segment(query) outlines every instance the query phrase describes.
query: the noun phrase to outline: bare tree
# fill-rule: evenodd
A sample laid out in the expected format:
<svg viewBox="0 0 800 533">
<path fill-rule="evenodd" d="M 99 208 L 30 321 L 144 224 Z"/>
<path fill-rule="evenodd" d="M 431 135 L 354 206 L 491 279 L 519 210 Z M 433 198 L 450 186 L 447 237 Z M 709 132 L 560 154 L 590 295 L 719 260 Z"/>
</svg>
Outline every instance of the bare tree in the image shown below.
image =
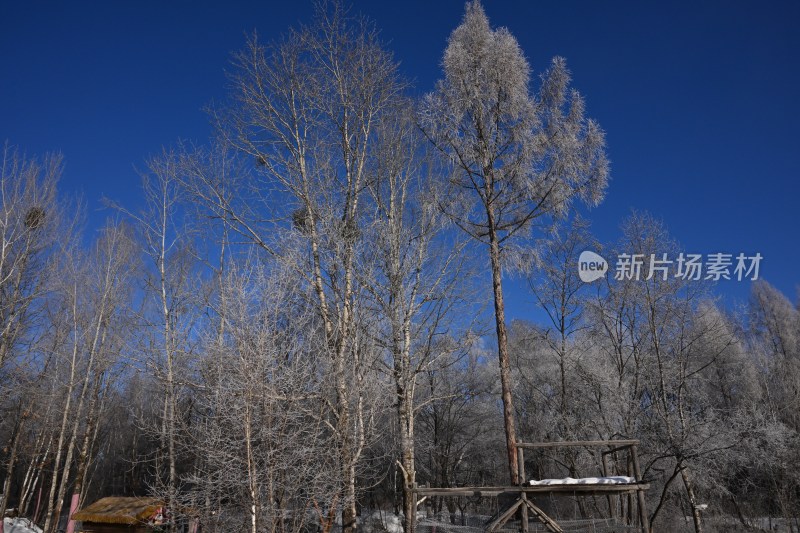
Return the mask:
<svg viewBox="0 0 800 533">
<path fill-rule="evenodd" d="M 800 380 L 800 311 L 777 289 L 764 281 L 757 281 L 752 288 L 749 307 L 748 350 L 754 357 L 753 363 L 759 368 L 760 392 L 749 413 L 754 428 L 748 435 L 737 466 L 749 474 L 748 483 L 737 487 L 746 510 L 757 513 L 766 508 L 771 516 L 775 509 L 796 528 L 800 526 L 797 517 L 799 501 L 797 496 L 800 483 L 796 468 L 788 467 L 795 464 L 800 456 L 798 436 L 800 426 L 798 384 Z M 768 501 L 758 494 L 769 494 Z M 736 509 L 741 517 L 742 511 L 737 504 Z M 764 450 L 769 450 L 765 457 Z"/>
<path fill-rule="evenodd" d="M 405 530 L 411 532 L 417 503 L 412 491 L 416 482 L 415 449 L 415 414 L 425 403 L 417 392 L 418 377 L 436 364 L 436 358 L 448 355 L 440 339 L 453 330 L 452 312 L 462 306 L 468 284 L 463 281 L 469 276 L 464 265 L 463 242 L 446 237 L 447 224 L 437 208 L 431 175 L 435 170 L 424 149 L 409 106 L 399 106 L 395 121 L 385 121 L 378 133 L 378 148 L 371 156 L 369 171 L 374 176 L 369 187 L 375 212 L 365 237 L 372 245 L 365 248 L 367 268 L 360 269 L 358 275 L 373 303 L 377 323 L 372 334 L 387 354 L 387 369 L 392 377 L 395 390 L 395 406 L 399 430 L 399 465 L 403 479 L 403 506 Z M 466 321 L 458 326 L 468 328 L 471 321 Z"/>
<path fill-rule="evenodd" d="M 48 271 L 45 267 L 49 252 L 62 234 L 61 230 L 69 226 L 68 221 L 61 218 L 56 188 L 62 169 L 61 156 L 47 155 L 41 160 L 27 158 L 7 143 L 3 147 L 0 170 L 0 370 L 18 342 L 30 332 L 34 302 L 41 298 L 47 289 L 46 282 Z"/>
<path fill-rule="evenodd" d="M 144 329 L 144 353 L 151 354 L 146 363 L 163 385 L 163 413 L 160 433 L 166 457 L 166 475 L 163 484 L 158 478 L 154 491 L 164 495 L 170 510 L 174 513 L 179 481 L 178 464 L 179 399 L 186 378 L 180 374 L 192 352 L 191 330 L 196 317 L 196 305 L 199 295 L 193 290 L 196 258 L 193 251 L 194 235 L 188 219 L 187 209 L 181 204 L 184 192 L 180 159 L 176 153 L 166 151 L 160 156 L 151 158 L 147 163 L 148 170 L 141 176 L 146 204 L 140 212 L 133 212 L 118 205 L 114 205 L 135 221 L 146 263 L 146 300 L 142 318 Z M 173 519 L 169 526 L 173 531 L 176 525 Z M 144 424 L 154 423 L 150 420 Z"/>
<path fill-rule="evenodd" d="M 250 532 L 299 530 L 310 520 L 308 509 L 337 508 L 336 496 L 331 500 L 329 495 L 340 493 L 338 462 L 331 457 L 332 435 L 324 426 L 326 421 L 317 414 L 325 404 L 325 374 L 329 368 L 326 356 L 324 331 L 295 277 L 280 269 L 266 268 L 253 259 L 239 264 L 231 263 L 221 288 L 230 302 L 225 315 L 225 333 L 221 338 L 214 327 L 207 331 L 206 356 L 201 365 L 202 386 L 198 391 L 198 427 L 191 442 L 203 459 L 187 480 L 192 490 L 188 496 L 204 510 L 204 516 L 210 521 L 221 520 L 236 521 L 238 511 L 245 517 L 243 525 Z M 224 510 L 219 502 L 227 501 Z"/>
<path fill-rule="evenodd" d="M 681 479 L 696 532 L 702 530 L 699 495 L 694 473 L 703 471 L 703 464 L 733 447 L 739 438 L 736 427 L 724 420 L 723 414 L 709 397 L 707 382 L 739 341 L 724 314 L 720 313 L 710 299 L 710 286 L 708 282 L 653 269 L 647 265 L 638 276 L 624 272 L 609 275 L 607 292 L 601 294 L 592 313 L 598 350 L 603 355 L 590 372 L 583 372 L 596 394 L 595 399 L 605 436 L 620 435 L 639 435 L 646 453 L 643 475 L 657 485 L 659 493 L 650 518 L 653 527 L 674 495 L 673 482 Z M 662 223 L 647 214 L 634 213 L 623 224 L 624 236 L 619 245 L 620 253 L 635 255 L 648 264 L 669 257 L 678 257 L 678 246 L 668 235 Z"/>
<path fill-rule="evenodd" d="M 365 443 L 364 399 L 354 382 L 366 361 L 357 340 L 360 290 L 356 276 L 363 239 L 366 195 L 370 177 L 367 168 L 378 126 L 402 89 L 392 57 L 380 47 L 374 30 L 364 21 L 349 19 L 340 5 L 321 6 L 313 26 L 290 32 L 284 40 L 265 48 L 254 37 L 243 52 L 237 54 L 232 78 L 234 106 L 218 115 L 220 130 L 226 141 L 258 164 L 255 174 L 236 189 L 220 187 L 216 176 L 199 175 L 192 188 L 222 214 L 232 230 L 271 254 L 297 266 L 293 272 L 313 289 L 317 309 L 326 337 L 331 361 L 330 378 L 335 388 L 330 414 L 341 465 L 340 478 L 344 492 L 338 503 L 342 507 L 345 532 L 354 530 L 356 522 L 356 473 Z M 291 226 L 264 223 L 270 219 L 291 220 Z"/>
<path fill-rule="evenodd" d="M 65 383 L 63 390 L 60 427 L 54 456 L 53 473 L 47 502 L 48 506 L 44 526 L 44 531 L 54 531 L 57 527 L 70 477 L 73 461 L 86 414 L 87 400 L 94 410 L 91 389 L 113 361 L 109 356 L 110 339 L 119 333 L 117 318 L 124 312 L 132 265 L 130 240 L 125 231 L 112 225 L 106 229 L 98 240 L 91 256 L 85 261 L 79 259 L 75 251 L 64 255 L 61 262 L 62 284 L 61 290 L 62 308 L 68 321 L 60 325 L 69 327 L 68 342 L 57 348 L 67 362 Z M 77 507 L 77 493 L 72 505 Z"/>
<path fill-rule="evenodd" d="M 504 28 L 493 30 L 480 3 L 475 1 L 467 4 L 464 20 L 452 33 L 443 59 L 444 75 L 433 94 L 428 96 L 422 119 L 423 128 L 433 142 L 450 160 L 454 172 L 446 186 L 452 196 L 465 195 L 462 204 L 455 203 L 445 211 L 458 226 L 476 241 L 487 245 L 491 267 L 495 317 L 509 469 L 512 482 L 518 483 L 515 425 L 502 282 L 503 250 L 512 245 L 514 238 L 523 238 L 536 222 L 545 227 L 551 219 L 565 215 L 576 198 L 596 205 L 603 197 L 608 173 L 603 132 L 595 122 L 584 117 L 584 101 L 577 92 L 569 89 L 569 75 L 563 58 L 554 59 L 551 67 L 543 76 L 539 94 L 532 94 L 530 87 L 530 68 L 515 38 Z"/>
<path fill-rule="evenodd" d="M 420 381 L 428 397 L 420 406 L 418 416 L 417 456 L 420 481 L 435 486 L 443 487 L 504 485 L 502 472 L 505 465 L 504 440 L 501 430 L 502 426 L 496 415 L 497 369 L 481 361 L 486 355 L 478 343 L 474 343 L 466 355 L 456 352 L 446 353 L 427 369 Z M 435 498 L 432 503 L 433 513 L 442 512 L 445 505 L 452 523 L 456 524 L 456 501 L 451 498 Z"/>
<path fill-rule="evenodd" d="M 40 328 L 42 311 L 49 285 L 53 252 L 60 237 L 69 241 L 70 224 L 62 216 L 56 188 L 62 167 L 60 155 L 48 155 L 41 159 L 27 158 L 5 142 L 0 163 L 0 410 L 4 419 L 14 422 L 8 447 L 10 451 L 0 491 L 0 514 L 4 513 L 9 500 L 15 464 L 27 421 L 32 411 L 28 402 L 16 402 L 17 415 L 6 412 L 8 396 L 15 389 L 19 390 L 23 385 L 18 379 L 19 373 L 5 374 L 5 364 L 13 360 L 18 367 L 24 368 L 31 363 L 30 358 L 36 351 L 36 336 L 45 328 Z"/>
<path fill-rule="evenodd" d="M 559 398 L 557 409 L 560 415 L 560 430 L 564 439 L 574 438 L 575 429 L 571 412 L 577 408 L 574 395 L 568 391 L 568 374 L 574 372 L 577 362 L 578 334 L 588 327 L 582 319 L 588 286 L 579 279 L 576 262 L 579 254 L 583 250 L 596 247 L 588 233 L 588 224 L 580 218 L 575 218 L 568 226 L 555 233 L 543 246 L 541 252 L 537 254 L 536 271 L 539 275 L 530 276 L 528 281 L 532 291 L 540 307 L 545 310 L 550 323 L 543 337 L 557 360 L 559 374 L 558 378 Z"/>
</svg>

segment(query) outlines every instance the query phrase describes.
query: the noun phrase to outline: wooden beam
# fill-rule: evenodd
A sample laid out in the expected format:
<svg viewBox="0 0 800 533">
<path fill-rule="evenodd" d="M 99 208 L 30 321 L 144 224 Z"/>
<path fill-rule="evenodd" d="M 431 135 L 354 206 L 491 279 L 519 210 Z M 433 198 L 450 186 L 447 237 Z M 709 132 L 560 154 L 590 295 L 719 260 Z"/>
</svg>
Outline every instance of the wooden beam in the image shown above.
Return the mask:
<svg viewBox="0 0 800 533">
<path fill-rule="evenodd" d="M 523 498 L 517 500 L 506 510 L 497 517 L 492 523 L 487 526 L 486 531 L 492 533 L 497 531 L 521 508 L 526 511 L 530 510 L 535 517 L 552 533 L 563 533 L 562 528 L 550 517 L 541 509 L 528 500 L 524 499 L 524 494 L 522 494 Z"/>
<path fill-rule="evenodd" d="M 559 524 L 554 520 L 544 513 L 544 511 L 530 501 L 528 500 L 523 500 L 526 505 L 537 518 L 540 522 L 544 523 L 547 529 L 553 533 L 563 533 L 563 531 Z"/>
<path fill-rule="evenodd" d="M 521 528 L 521 533 L 528 533 L 529 529 L 528 518 L 527 493 L 521 491 L 520 495 L 520 499 L 526 504 L 521 506 L 520 512 Z M 526 478 L 524 456 L 524 449 L 517 447 L 518 457 L 519 482 L 524 485 Z"/>
<path fill-rule="evenodd" d="M 501 494 L 542 493 L 554 492 L 559 493 L 625 493 L 648 490 L 651 485 L 640 483 L 633 483 L 629 484 L 567 484 L 523 486 L 496 486 L 474 487 L 443 488 L 431 487 L 421 487 L 413 490 L 419 496 L 460 496 L 493 497 Z"/>
<path fill-rule="evenodd" d="M 642 533 L 650 533 L 649 517 L 646 508 L 646 498 L 643 490 L 638 490 L 637 492 L 639 513 L 640 517 Z M 636 446 L 631 446 L 631 458 L 633 462 L 634 473 L 636 480 L 641 480 L 641 473 L 639 460 Z"/>
<path fill-rule="evenodd" d="M 632 446 L 635 446 L 635 444 L 628 444 L 624 445 L 607 450 L 602 451 L 602 455 L 605 456 L 615 454 L 622 451 L 630 450 Z"/>
<path fill-rule="evenodd" d="M 516 512 L 524 503 L 522 499 L 515 501 L 509 508 L 502 513 L 486 528 L 487 532 L 492 533 L 496 531 L 502 527 Z"/>
<path fill-rule="evenodd" d="M 520 442 L 515 445 L 521 448 L 541 448 L 564 447 L 578 447 L 582 446 L 586 447 L 597 446 L 622 446 L 639 445 L 639 440 L 598 440 L 596 441 L 566 441 L 548 442 L 528 443 Z"/>
</svg>

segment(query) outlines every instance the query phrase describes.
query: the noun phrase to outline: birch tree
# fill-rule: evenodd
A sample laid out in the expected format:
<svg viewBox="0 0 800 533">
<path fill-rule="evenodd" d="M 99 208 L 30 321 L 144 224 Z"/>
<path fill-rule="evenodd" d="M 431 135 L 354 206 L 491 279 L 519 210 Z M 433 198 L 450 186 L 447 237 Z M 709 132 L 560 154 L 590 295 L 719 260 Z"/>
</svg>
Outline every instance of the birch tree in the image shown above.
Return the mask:
<svg viewBox="0 0 800 533">
<path fill-rule="evenodd" d="M 92 390 L 95 380 L 99 380 L 112 362 L 108 349 L 114 337 L 122 330 L 118 329 L 120 316 L 124 315 L 129 278 L 132 266 L 130 241 L 124 230 L 112 225 L 106 229 L 97 241 L 91 257 L 81 260 L 74 249 L 63 257 L 60 264 L 62 273 L 61 306 L 69 328 L 67 342 L 57 348 L 65 374 L 54 378 L 63 380 L 63 397 L 52 400 L 61 402 L 60 420 L 53 462 L 53 470 L 47 503 L 47 510 L 43 530 L 50 532 L 57 528 L 76 455 L 86 414 L 87 404 L 92 405 Z M 71 505 L 77 506 L 78 494 Z"/>
<path fill-rule="evenodd" d="M 83 290 L 88 299 L 82 306 L 93 313 L 89 318 L 80 349 L 84 352 L 85 364 L 80 382 L 73 422 L 53 514 L 56 518 L 60 515 L 70 478 L 70 473 L 77 452 L 77 475 L 70 504 L 70 516 L 77 510 L 81 495 L 90 443 L 93 437 L 99 407 L 98 402 L 106 374 L 115 362 L 120 352 L 120 336 L 125 330 L 125 325 L 129 325 L 127 299 L 130 295 L 132 273 L 136 267 L 130 235 L 124 227 L 109 225 L 98 240 L 85 278 L 79 281 L 81 287 L 72 286 L 77 290 Z M 74 532 L 74 522 L 70 519 L 67 528 L 68 533 Z"/>
<path fill-rule="evenodd" d="M 502 281 L 503 259 L 516 239 L 524 239 L 533 226 L 546 228 L 552 220 L 567 214 L 576 199 L 595 205 L 603 198 L 608 174 L 604 135 L 597 123 L 585 117 L 585 104 L 578 92 L 569 88 L 570 78 L 564 59 L 555 57 L 550 67 L 541 77 L 541 86 L 535 94 L 530 87 L 530 67 L 514 37 L 504 28 L 492 29 L 480 2 L 468 2 L 462 24 L 451 33 L 443 59 L 444 77 L 427 98 L 421 121 L 425 132 L 451 163 L 453 173 L 444 185 L 450 195 L 462 197 L 463 203 L 455 203 L 445 211 L 459 227 L 477 242 L 486 245 L 491 271 L 504 419 L 510 477 L 517 484 L 516 435 Z"/>
<path fill-rule="evenodd" d="M 329 493 L 337 491 L 339 473 L 330 457 L 331 436 L 315 413 L 323 404 L 321 396 L 324 391 L 319 385 L 327 368 L 323 333 L 297 279 L 278 268 L 274 270 L 251 257 L 247 262 L 230 265 L 222 283 L 223 296 L 230 302 L 224 317 L 226 333 L 220 338 L 217 327 L 210 327 L 205 334 L 205 357 L 201 366 L 202 385 L 198 391 L 199 429 L 191 442 L 203 459 L 187 478 L 192 504 L 204 510 L 204 516 L 211 523 L 237 520 L 232 511 L 240 510 L 246 519 L 243 525 L 249 532 L 301 530 L 310 517 L 303 510 L 325 505 Z M 226 500 L 226 509 L 220 509 L 222 500 Z"/>
<path fill-rule="evenodd" d="M 0 486 L 0 515 L 4 512 L 8 502 L 18 453 L 28 420 L 32 413 L 30 402 L 21 398 L 15 402 L 18 414 L 14 417 L 5 402 L 12 400 L 12 392 L 21 390 L 27 377 L 18 372 L 6 374 L 6 363 L 12 361 L 20 368 L 33 367 L 37 351 L 36 338 L 43 330 L 43 312 L 47 291 L 51 290 L 52 258 L 59 239 L 70 240 L 70 223 L 61 215 L 61 207 L 56 188 L 62 169 L 61 156 L 48 154 L 42 158 L 29 158 L 6 142 L 2 148 L 0 164 L 0 411 L 4 420 L 13 423 L 7 462 L 2 466 L 3 482 Z"/>
<path fill-rule="evenodd" d="M 147 170 L 142 173 L 142 188 L 146 205 L 137 213 L 115 203 L 110 204 L 131 218 L 138 234 L 144 263 L 145 298 L 142 316 L 142 352 L 149 355 L 138 362 L 146 365 L 163 386 L 161 425 L 159 432 L 163 453 L 156 456 L 156 466 L 159 471 L 162 458 L 165 464 L 163 478 L 157 478 L 153 491 L 163 495 L 173 513 L 177 499 L 179 479 L 178 464 L 179 401 L 187 379 L 184 373 L 193 350 L 190 332 L 196 317 L 196 305 L 200 295 L 196 293 L 194 235 L 189 220 L 189 213 L 183 204 L 182 167 L 178 153 L 165 150 L 162 154 L 147 160 Z M 153 419 L 141 421 L 152 432 Z M 170 521 L 171 530 L 177 526 Z"/>
<path fill-rule="evenodd" d="M 237 57 L 231 79 L 234 104 L 217 114 L 223 138 L 257 165 L 251 179 L 244 182 L 233 200 L 221 192 L 218 182 L 201 178 L 196 189 L 221 212 L 234 231 L 276 258 L 288 253 L 288 260 L 299 266 L 294 273 L 313 289 L 317 311 L 324 329 L 331 363 L 330 378 L 334 390 L 330 409 L 331 430 L 336 437 L 344 494 L 340 501 L 345 532 L 356 529 L 356 473 L 365 441 L 362 430 L 365 426 L 364 399 L 353 381 L 365 363 L 357 342 L 360 290 L 356 276 L 363 239 L 366 193 L 371 178 L 366 170 L 377 126 L 403 88 L 390 55 L 380 46 L 374 30 L 365 22 L 348 18 L 339 4 L 319 8 L 316 21 L 310 27 L 291 31 L 285 39 L 265 48 L 254 37 Z M 289 221 L 291 226 L 264 224 L 269 220 Z"/>
<path fill-rule="evenodd" d="M 61 157 L 57 155 L 48 155 L 40 159 L 26 157 L 7 143 L 2 147 L 2 159 L 0 163 L 0 372 L 7 358 L 12 356 L 15 346 L 29 333 L 35 316 L 34 303 L 42 297 L 47 289 L 47 255 L 61 235 L 66 237 L 69 221 L 61 218 L 56 188 L 62 169 Z"/>
<path fill-rule="evenodd" d="M 453 313 L 463 307 L 469 273 L 464 264 L 463 240 L 446 237 L 447 225 L 436 206 L 431 174 L 436 172 L 414 124 L 409 103 L 400 102 L 395 119 L 384 123 L 378 133 L 378 147 L 371 156 L 369 171 L 374 176 L 369 187 L 374 213 L 365 238 L 372 244 L 366 248 L 366 267 L 358 273 L 374 307 L 378 325 L 372 334 L 387 354 L 386 364 L 395 388 L 395 407 L 399 430 L 399 465 L 403 479 L 403 506 L 405 531 L 411 532 L 416 510 L 416 499 L 412 491 L 416 482 L 415 449 L 415 414 L 428 400 L 418 393 L 418 378 L 437 363 L 437 358 L 446 357 L 452 348 L 443 350 L 445 331 L 469 327 L 471 323 L 453 325 Z"/>
</svg>

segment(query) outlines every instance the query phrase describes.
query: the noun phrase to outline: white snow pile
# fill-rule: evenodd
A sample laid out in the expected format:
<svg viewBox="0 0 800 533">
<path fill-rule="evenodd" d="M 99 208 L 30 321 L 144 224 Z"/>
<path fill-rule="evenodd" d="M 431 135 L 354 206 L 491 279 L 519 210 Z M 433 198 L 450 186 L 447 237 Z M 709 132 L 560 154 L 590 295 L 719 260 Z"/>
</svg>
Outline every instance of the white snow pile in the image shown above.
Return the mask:
<svg viewBox="0 0 800 533">
<path fill-rule="evenodd" d="M 38 527 L 29 520 L 25 518 L 4 518 L 4 533 L 42 533 L 42 529 Z"/>
<path fill-rule="evenodd" d="M 560 479 L 553 479 L 531 480 L 528 483 L 533 486 L 542 485 L 597 485 L 602 484 L 606 485 L 635 483 L 635 478 L 624 476 L 609 476 L 607 477 L 573 478 L 569 477 Z"/>
</svg>

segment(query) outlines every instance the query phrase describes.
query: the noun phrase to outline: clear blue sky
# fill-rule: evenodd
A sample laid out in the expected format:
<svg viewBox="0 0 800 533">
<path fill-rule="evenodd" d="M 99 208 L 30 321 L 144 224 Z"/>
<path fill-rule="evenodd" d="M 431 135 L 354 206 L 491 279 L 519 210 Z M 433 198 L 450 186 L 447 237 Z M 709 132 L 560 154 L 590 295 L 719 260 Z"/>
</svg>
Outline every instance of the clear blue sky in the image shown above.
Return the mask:
<svg viewBox="0 0 800 533">
<path fill-rule="evenodd" d="M 577 87 L 586 97 L 589 112 L 606 129 L 613 176 L 605 202 L 589 214 L 597 236 L 606 242 L 618 239 L 620 222 L 632 208 L 646 210 L 665 221 L 674 237 L 690 252 L 762 253 L 762 275 L 796 302 L 800 271 L 800 226 L 798 145 L 800 141 L 800 31 L 800 2 L 520 2 L 484 0 L 491 23 L 508 27 L 520 42 L 535 72 L 540 71 L 554 54 L 566 57 Z M 224 96 L 229 53 L 243 46 L 245 32 L 257 29 L 264 40 L 277 35 L 293 23 L 311 20 L 311 1 L 276 2 L 132 1 L 29 2 L 0 0 L 0 140 L 7 139 L 31 154 L 60 150 L 67 160 L 62 190 L 83 195 L 90 211 L 90 225 L 99 223 L 106 215 L 97 211 L 103 195 L 136 205 L 139 182 L 134 166 L 179 138 L 204 141 L 211 132 L 201 107 Z M 359 2 L 353 7 L 373 19 L 420 92 L 429 91 L 440 74 L 439 62 L 449 34 L 463 16 L 462 1 Z M 747 298 L 747 283 L 728 282 L 718 289 L 729 298 Z M 511 295 L 511 317 L 522 315 L 527 304 L 523 295 Z"/>
</svg>

